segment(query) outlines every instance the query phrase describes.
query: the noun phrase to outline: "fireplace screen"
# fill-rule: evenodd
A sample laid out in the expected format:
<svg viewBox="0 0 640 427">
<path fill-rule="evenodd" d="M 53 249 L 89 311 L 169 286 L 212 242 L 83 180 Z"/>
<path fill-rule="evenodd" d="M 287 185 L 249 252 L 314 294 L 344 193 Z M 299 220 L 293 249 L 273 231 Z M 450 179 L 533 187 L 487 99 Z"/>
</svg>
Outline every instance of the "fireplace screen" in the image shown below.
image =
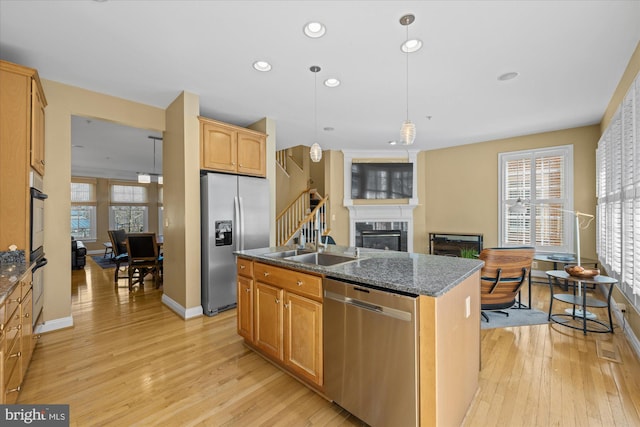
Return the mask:
<svg viewBox="0 0 640 427">
<path fill-rule="evenodd" d="M 375 221 L 371 222 L 356 222 L 355 226 L 356 230 L 355 239 L 356 246 L 361 247 L 387 250 L 402 251 L 407 251 L 407 222 L 403 221 L 393 222 L 395 221 Z"/>
</svg>

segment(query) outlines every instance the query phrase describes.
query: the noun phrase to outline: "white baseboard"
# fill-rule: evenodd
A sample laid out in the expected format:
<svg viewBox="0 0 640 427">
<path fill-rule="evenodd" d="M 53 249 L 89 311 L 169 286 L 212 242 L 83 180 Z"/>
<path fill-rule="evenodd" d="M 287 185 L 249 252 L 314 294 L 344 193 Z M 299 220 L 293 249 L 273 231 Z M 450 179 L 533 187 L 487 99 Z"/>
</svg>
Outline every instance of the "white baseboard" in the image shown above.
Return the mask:
<svg viewBox="0 0 640 427">
<path fill-rule="evenodd" d="M 627 338 L 629 343 L 636 353 L 639 359 L 640 357 L 640 342 L 624 318 L 624 314 L 618 309 L 617 304 L 613 298 L 611 298 L 611 309 L 613 314 L 621 328 L 625 325 L 623 330 Z"/>
<path fill-rule="evenodd" d="M 36 325 L 34 332 L 35 334 L 39 334 L 51 332 L 56 330 L 68 328 L 73 326 L 73 320 L 72 316 L 68 316 L 63 318 L 55 319 Z"/>
<path fill-rule="evenodd" d="M 169 297 L 165 293 L 162 296 L 162 302 L 167 306 L 173 311 L 181 317 L 186 320 L 192 318 L 198 317 L 203 315 L 203 311 L 202 306 L 193 307 L 186 309 L 178 303 Z"/>
</svg>

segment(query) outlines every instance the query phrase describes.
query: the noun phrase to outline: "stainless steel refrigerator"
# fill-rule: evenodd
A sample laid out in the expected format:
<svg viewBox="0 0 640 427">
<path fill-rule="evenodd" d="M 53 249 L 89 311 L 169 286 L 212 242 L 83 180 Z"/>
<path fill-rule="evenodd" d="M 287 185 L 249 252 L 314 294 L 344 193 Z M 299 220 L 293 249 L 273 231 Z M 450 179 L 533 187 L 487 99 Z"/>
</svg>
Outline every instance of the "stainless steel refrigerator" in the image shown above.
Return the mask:
<svg viewBox="0 0 640 427">
<path fill-rule="evenodd" d="M 201 252 L 202 256 L 201 269 L 201 297 L 203 310 L 206 315 L 212 316 L 221 311 L 235 307 L 237 303 L 236 274 L 236 261 L 233 251 L 251 249 L 269 246 L 270 224 L 269 226 L 270 201 L 268 180 L 260 178 L 214 173 L 201 176 Z"/>
</svg>

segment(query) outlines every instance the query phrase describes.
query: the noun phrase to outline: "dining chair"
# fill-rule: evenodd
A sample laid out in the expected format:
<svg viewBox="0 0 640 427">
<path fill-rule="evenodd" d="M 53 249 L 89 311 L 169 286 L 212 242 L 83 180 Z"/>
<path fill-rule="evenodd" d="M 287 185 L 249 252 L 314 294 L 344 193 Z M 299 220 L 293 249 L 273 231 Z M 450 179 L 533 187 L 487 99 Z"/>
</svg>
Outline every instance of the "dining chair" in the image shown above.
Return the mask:
<svg viewBox="0 0 640 427">
<path fill-rule="evenodd" d="M 126 241 L 128 256 L 128 267 L 129 289 L 131 291 L 134 285 L 138 283 L 143 287 L 144 277 L 149 274 L 153 274 L 154 285 L 157 289 L 160 285 L 162 264 L 162 260 L 158 252 L 158 246 L 155 233 L 135 233 L 133 234 L 128 234 Z"/>
<path fill-rule="evenodd" d="M 117 286 L 118 279 L 123 278 L 128 278 L 128 275 L 121 276 L 120 274 L 122 265 L 128 265 L 128 256 L 126 242 L 126 233 L 124 229 L 120 229 L 116 230 L 108 230 L 108 234 L 112 245 L 113 257 L 113 261 L 116 265 L 114 276 L 114 281 Z"/>
<path fill-rule="evenodd" d="M 528 278 L 536 248 L 530 247 L 517 247 L 515 248 L 490 248 L 482 250 L 478 258 L 485 263 L 481 271 L 481 289 L 480 293 L 481 307 L 481 315 L 488 323 L 489 319 L 484 311 L 495 311 L 509 316 L 508 312 L 504 311 L 514 305 L 518 294 L 522 286 Z"/>
</svg>

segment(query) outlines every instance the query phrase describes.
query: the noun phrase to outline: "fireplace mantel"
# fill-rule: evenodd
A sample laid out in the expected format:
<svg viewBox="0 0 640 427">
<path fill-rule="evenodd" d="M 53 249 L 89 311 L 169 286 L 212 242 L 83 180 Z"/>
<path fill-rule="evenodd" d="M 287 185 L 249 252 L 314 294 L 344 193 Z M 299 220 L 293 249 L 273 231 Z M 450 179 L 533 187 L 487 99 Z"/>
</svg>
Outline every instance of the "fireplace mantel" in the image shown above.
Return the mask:
<svg viewBox="0 0 640 427">
<path fill-rule="evenodd" d="M 343 150 L 344 160 L 344 195 L 343 204 L 349 211 L 350 234 L 349 232 L 350 246 L 355 246 L 356 222 L 406 222 L 408 235 L 407 242 L 407 252 L 413 252 L 413 211 L 418 204 L 418 198 L 416 197 L 418 172 L 417 167 L 417 160 L 418 150 L 405 150 L 401 152 L 384 150 Z M 354 159 L 376 159 L 402 159 L 413 163 L 413 184 L 414 198 L 408 199 L 408 203 L 398 204 L 375 204 L 369 203 L 355 204 L 351 197 L 351 166 Z"/>
</svg>

